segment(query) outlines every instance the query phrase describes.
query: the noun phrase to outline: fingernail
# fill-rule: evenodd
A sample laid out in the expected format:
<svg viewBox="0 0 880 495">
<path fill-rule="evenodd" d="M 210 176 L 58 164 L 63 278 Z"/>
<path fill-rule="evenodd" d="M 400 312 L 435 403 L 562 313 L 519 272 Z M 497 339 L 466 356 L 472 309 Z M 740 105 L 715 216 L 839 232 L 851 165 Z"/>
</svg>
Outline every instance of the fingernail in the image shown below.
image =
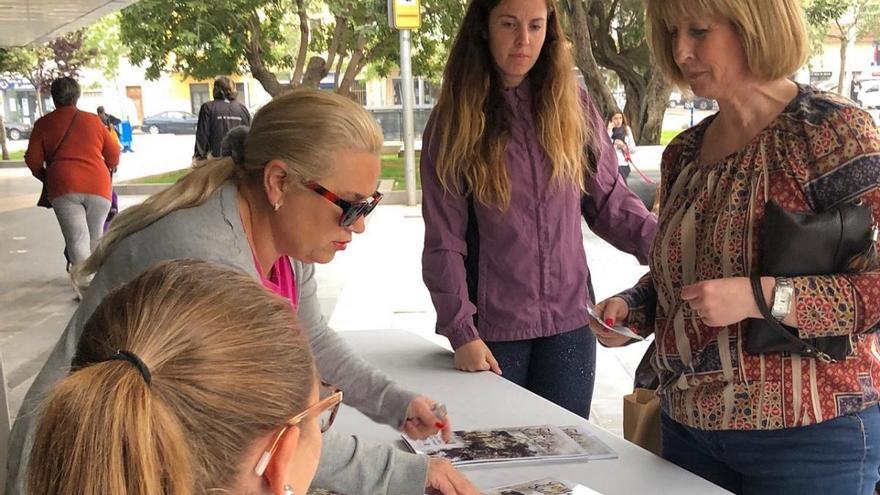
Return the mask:
<svg viewBox="0 0 880 495">
<path fill-rule="evenodd" d="M 610 318 L 606 318 L 605 320 L 605 324 L 610 326 L 614 324 L 614 320 Z"/>
<path fill-rule="evenodd" d="M 439 422 L 435 422 L 434 426 L 437 428 L 441 429 L 445 427 L 445 423 Z"/>
</svg>

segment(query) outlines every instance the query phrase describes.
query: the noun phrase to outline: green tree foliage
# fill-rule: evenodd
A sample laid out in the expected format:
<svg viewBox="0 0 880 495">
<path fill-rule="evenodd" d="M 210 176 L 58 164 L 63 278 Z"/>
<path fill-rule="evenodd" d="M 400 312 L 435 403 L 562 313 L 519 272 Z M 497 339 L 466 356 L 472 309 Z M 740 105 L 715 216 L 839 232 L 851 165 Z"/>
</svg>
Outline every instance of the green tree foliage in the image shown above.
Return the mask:
<svg viewBox="0 0 880 495">
<path fill-rule="evenodd" d="M 93 50 L 83 46 L 84 32 L 79 30 L 67 34 L 48 43 L 6 49 L 0 58 L 0 72 L 7 72 L 20 75 L 29 81 L 35 88 L 37 95 L 37 108 L 38 114 L 43 114 L 42 101 L 42 95 L 47 92 L 52 81 L 59 77 L 68 76 L 77 79 L 80 69 L 96 54 Z"/>
<path fill-rule="evenodd" d="M 86 63 L 89 67 L 100 69 L 107 79 L 116 79 L 121 59 L 128 56 L 128 47 L 121 42 L 120 14 L 118 12 L 106 16 L 88 27 L 85 31 L 85 36 L 83 42 L 83 47 L 95 55 Z"/>
<path fill-rule="evenodd" d="M 145 63 L 148 78 L 157 78 L 164 69 L 201 79 L 210 78 L 218 74 L 251 72 L 269 94 L 275 95 L 292 86 L 303 85 L 315 86 L 331 71 L 335 73 L 337 91 L 348 93 L 356 76 L 370 64 L 377 74 L 387 74 L 396 64 L 399 57 L 398 32 L 388 27 L 386 0 L 327 0 L 322 2 L 303 0 L 142 0 L 122 11 L 121 28 L 123 41 L 130 49 L 132 62 Z M 443 59 L 450 25 L 457 24 L 463 11 L 463 0 L 425 0 L 424 28 L 416 36 L 414 67 L 417 73 L 435 75 Z"/>
</svg>

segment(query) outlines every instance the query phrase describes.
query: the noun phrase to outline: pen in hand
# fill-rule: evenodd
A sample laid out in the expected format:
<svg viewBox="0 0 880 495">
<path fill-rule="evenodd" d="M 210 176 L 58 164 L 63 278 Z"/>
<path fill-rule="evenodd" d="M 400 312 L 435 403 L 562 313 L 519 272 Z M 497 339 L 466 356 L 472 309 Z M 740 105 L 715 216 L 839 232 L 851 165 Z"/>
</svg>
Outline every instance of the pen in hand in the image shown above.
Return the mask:
<svg viewBox="0 0 880 495">
<path fill-rule="evenodd" d="M 437 402 L 431 406 L 432 413 L 441 421 L 435 422 L 435 427 L 441 429 L 447 425 L 445 423 L 447 415 L 447 410 L 444 404 Z"/>
</svg>

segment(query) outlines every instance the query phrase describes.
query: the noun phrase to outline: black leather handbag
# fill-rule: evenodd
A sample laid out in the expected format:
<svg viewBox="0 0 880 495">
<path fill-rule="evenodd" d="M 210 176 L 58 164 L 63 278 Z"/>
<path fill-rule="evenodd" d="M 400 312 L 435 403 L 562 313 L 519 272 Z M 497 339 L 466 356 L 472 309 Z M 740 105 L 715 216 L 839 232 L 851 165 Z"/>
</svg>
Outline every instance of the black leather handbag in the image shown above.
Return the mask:
<svg viewBox="0 0 880 495">
<path fill-rule="evenodd" d="M 870 206 L 858 200 L 818 214 L 790 212 L 771 202 L 767 202 L 761 237 L 760 275 L 753 275 L 751 279 L 754 296 L 764 318 L 749 320 L 745 349 L 750 354 L 785 352 L 818 358 L 828 362 L 842 360 L 852 353 L 852 344 L 849 336 L 820 337 L 803 340 L 798 337 L 797 329 L 783 325 L 774 318 L 766 304 L 760 282 L 760 276 L 790 277 L 866 271 L 877 267 L 876 249 L 877 231 Z"/>
</svg>

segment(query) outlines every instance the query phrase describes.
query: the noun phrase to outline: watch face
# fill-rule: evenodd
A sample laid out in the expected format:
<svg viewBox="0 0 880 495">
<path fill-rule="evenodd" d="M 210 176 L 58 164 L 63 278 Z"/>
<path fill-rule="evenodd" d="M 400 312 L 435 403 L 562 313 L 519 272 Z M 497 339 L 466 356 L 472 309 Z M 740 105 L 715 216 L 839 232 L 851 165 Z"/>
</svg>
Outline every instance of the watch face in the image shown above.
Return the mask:
<svg viewBox="0 0 880 495">
<path fill-rule="evenodd" d="M 787 281 L 778 281 L 774 294 L 774 299 L 771 314 L 778 319 L 782 320 L 789 314 L 794 291 L 793 286 Z"/>
</svg>

